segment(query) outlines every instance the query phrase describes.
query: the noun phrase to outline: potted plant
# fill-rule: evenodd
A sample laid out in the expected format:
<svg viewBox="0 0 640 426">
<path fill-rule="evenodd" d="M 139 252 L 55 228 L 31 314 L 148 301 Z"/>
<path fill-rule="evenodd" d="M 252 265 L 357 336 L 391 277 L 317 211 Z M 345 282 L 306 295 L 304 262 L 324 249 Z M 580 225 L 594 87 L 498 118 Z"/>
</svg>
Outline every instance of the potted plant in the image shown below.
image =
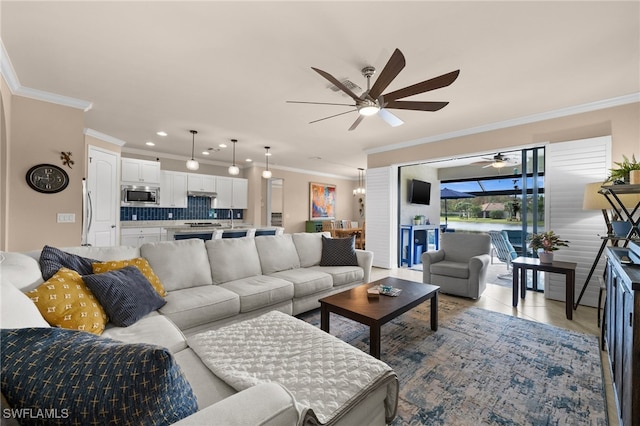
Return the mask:
<svg viewBox="0 0 640 426">
<path fill-rule="evenodd" d="M 423 215 L 415 215 L 413 221 L 414 225 L 421 225 L 424 217 Z"/>
<path fill-rule="evenodd" d="M 623 162 L 613 162 L 618 167 L 610 169 L 610 175 L 607 180 L 618 184 L 623 183 L 629 183 L 636 184 L 640 183 L 640 163 L 636 162 L 634 153 L 630 159 L 623 154 Z"/>
<path fill-rule="evenodd" d="M 553 251 L 559 250 L 559 247 L 568 247 L 569 241 L 563 240 L 553 231 L 549 231 L 537 234 L 532 234 L 529 239 L 529 247 L 533 249 L 537 253 L 541 263 L 553 263 Z"/>
</svg>

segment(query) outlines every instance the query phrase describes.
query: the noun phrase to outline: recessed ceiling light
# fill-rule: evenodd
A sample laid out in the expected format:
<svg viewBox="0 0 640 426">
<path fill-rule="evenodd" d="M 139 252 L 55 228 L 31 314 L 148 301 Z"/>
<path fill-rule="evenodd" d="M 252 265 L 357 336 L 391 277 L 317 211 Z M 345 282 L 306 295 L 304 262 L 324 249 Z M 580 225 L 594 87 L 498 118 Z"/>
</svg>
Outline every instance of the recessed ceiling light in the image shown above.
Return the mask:
<svg viewBox="0 0 640 426">
<path fill-rule="evenodd" d="M 162 131 L 158 131 L 157 134 L 158 136 L 162 136 L 164 137 L 168 135 L 166 132 Z"/>
<path fill-rule="evenodd" d="M 149 141 L 145 143 L 147 146 L 155 146 L 155 143 L 151 141 Z"/>
<path fill-rule="evenodd" d="M 218 145 L 220 148 L 226 148 L 227 146 L 226 144 L 222 143 Z"/>
<path fill-rule="evenodd" d="M 250 162 L 254 161 L 250 158 L 248 158 L 244 160 L 246 161 L 244 162 Z"/>
<path fill-rule="evenodd" d="M 313 157 L 309 157 L 309 159 L 314 160 L 321 160 L 322 158 L 323 157 L 315 156 Z"/>
<path fill-rule="evenodd" d="M 203 151 L 202 154 L 205 155 L 210 155 L 210 152 L 208 151 Z"/>
</svg>

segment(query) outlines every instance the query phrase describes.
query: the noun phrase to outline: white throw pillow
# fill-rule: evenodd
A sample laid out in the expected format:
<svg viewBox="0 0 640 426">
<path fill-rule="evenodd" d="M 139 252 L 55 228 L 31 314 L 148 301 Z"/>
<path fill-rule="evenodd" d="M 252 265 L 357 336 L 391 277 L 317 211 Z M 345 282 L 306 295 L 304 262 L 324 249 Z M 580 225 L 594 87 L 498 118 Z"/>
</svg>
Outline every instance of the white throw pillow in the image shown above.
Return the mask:
<svg viewBox="0 0 640 426">
<path fill-rule="evenodd" d="M 8 281 L 14 286 L 19 289 L 25 291 L 35 288 L 39 285 L 44 282 L 38 261 L 32 257 L 26 254 L 15 252 L 0 252 L 0 282 Z"/>
<path fill-rule="evenodd" d="M 42 327 L 51 327 L 42 316 L 36 306 L 29 297 L 8 281 L 3 279 L 0 289 L 0 328 L 19 328 Z"/>
</svg>

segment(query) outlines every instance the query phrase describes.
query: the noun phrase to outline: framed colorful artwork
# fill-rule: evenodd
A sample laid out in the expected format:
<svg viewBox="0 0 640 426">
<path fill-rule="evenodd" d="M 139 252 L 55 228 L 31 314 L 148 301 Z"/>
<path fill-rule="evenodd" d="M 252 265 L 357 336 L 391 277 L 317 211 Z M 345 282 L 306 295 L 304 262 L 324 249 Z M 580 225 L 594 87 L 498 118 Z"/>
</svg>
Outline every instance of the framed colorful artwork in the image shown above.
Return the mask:
<svg viewBox="0 0 640 426">
<path fill-rule="evenodd" d="M 310 182 L 310 220 L 314 220 L 335 219 L 336 199 L 336 186 L 327 184 L 316 183 Z"/>
</svg>

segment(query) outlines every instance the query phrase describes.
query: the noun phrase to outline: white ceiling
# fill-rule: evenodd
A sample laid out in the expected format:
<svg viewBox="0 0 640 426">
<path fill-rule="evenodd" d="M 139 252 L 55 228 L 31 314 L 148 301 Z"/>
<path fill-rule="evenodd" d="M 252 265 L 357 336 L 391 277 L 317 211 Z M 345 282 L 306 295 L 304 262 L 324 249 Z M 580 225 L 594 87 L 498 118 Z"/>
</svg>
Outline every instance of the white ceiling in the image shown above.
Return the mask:
<svg viewBox="0 0 640 426">
<path fill-rule="evenodd" d="M 366 150 L 427 139 L 457 131 L 640 92 L 640 2 L 584 1 L 553 2 L 419 1 L 282 1 L 240 1 L 42 2 L 0 1 L 1 37 L 21 86 L 88 101 L 94 106 L 86 114 L 86 127 L 126 142 L 125 150 L 137 149 L 188 157 L 191 149 L 191 129 L 197 130 L 196 153 L 237 138 L 237 157 L 264 162 L 264 146 L 271 145 L 271 165 L 356 177 L 358 167 L 366 167 Z M 378 117 L 368 117 L 355 131 L 347 131 L 357 116 L 355 112 L 313 124 L 307 122 L 348 110 L 340 106 L 288 104 L 287 100 L 347 103 L 350 99 L 328 89 L 330 84 L 310 68 L 315 66 L 342 80 L 347 78 L 366 89 L 366 82 L 359 70 L 369 64 L 381 71 L 396 47 L 406 56 L 406 67 L 384 92 L 398 89 L 460 68 L 460 77 L 451 86 L 410 98 L 416 100 L 451 101 L 448 106 L 438 112 L 392 111 L 406 123 L 393 129 Z M 231 148 L 210 155 L 212 161 L 231 162 Z M 164 129 L 170 136 L 162 139 L 154 133 Z M 155 148 L 145 147 L 145 141 L 155 141 Z"/>
</svg>

